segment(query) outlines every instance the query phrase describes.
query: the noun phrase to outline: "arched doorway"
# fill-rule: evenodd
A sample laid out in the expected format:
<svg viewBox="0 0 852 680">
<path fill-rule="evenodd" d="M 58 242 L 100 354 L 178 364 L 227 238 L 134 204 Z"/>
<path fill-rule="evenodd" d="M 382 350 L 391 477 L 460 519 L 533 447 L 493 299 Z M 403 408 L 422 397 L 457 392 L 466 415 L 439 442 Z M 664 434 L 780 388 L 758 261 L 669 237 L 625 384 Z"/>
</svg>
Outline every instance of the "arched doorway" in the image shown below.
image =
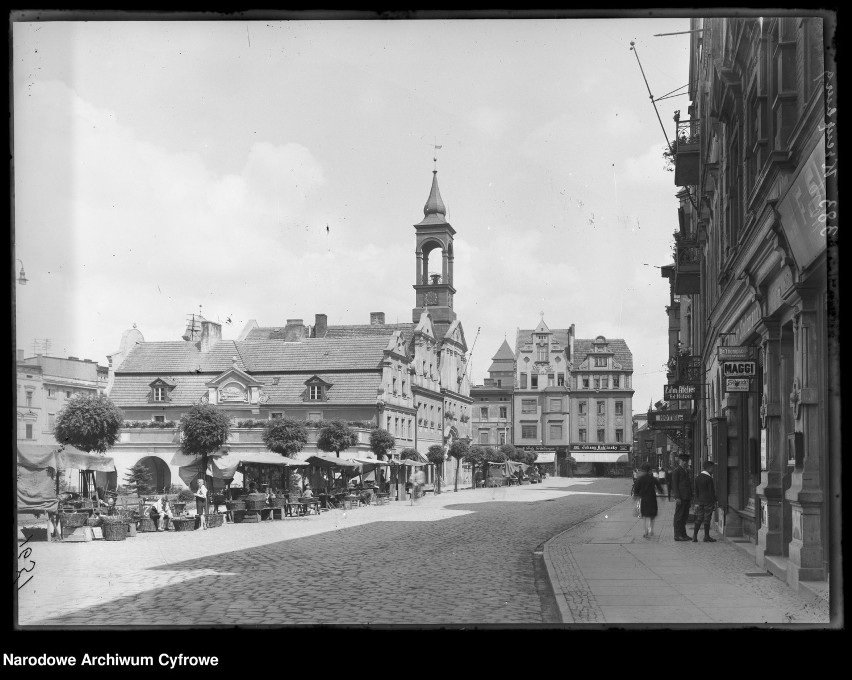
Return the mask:
<svg viewBox="0 0 852 680">
<path fill-rule="evenodd" d="M 167 464 L 161 458 L 154 456 L 149 456 L 139 459 L 138 464 L 144 465 L 148 470 L 150 478 L 150 484 L 153 493 L 161 493 L 168 490 L 171 485 L 171 472 Z"/>
</svg>

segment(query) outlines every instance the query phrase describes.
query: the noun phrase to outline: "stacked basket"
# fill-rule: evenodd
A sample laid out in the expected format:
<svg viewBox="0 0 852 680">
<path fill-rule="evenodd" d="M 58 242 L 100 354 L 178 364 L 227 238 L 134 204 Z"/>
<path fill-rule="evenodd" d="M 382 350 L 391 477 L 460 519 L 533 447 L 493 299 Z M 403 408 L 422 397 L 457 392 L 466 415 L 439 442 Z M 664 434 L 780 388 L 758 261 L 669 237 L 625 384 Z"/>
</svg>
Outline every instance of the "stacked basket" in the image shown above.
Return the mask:
<svg viewBox="0 0 852 680">
<path fill-rule="evenodd" d="M 245 506 L 247 510 L 263 510 L 266 506 L 266 496 L 263 494 L 256 493 L 254 494 L 249 494 L 245 499 Z"/>
<path fill-rule="evenodd" d="M 88 518 L 88 513 L 66 513 L 60 516 L 63 527 L 68 528 L 74 528 L 86 526 L 86 521 Z"/>
<path fill-rule="evenodd" d="M 217 513 L 205 514 L 206 527 L 210 528 L 221 527 L 223 523 L 223 516 Z"/>
<path fill-rule="evenodd" d="M 192 516 L 193 517 L 176 517 L 172 518 L 171 522 L 175 529 L 175 531 L 190 531 L 196 529 L 196 517 Z"/>
<path fill-rule="evenodd" d="M 103 534 L 103 539 L 107 541 L 124 541 L 128 536 L 128 525 L 126 519 L 120 516 L 105 516 L 100 518 L 100 524 Z"/>
</svg>

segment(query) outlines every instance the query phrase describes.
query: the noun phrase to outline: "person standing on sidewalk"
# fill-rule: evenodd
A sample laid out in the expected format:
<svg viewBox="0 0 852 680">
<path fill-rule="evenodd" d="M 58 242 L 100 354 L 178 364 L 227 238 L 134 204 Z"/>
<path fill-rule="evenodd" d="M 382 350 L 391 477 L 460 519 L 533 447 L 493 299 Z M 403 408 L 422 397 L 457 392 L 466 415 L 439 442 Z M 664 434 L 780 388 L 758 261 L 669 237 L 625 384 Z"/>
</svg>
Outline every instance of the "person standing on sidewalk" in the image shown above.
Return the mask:
<svg viewBox="0 0 852 680">
<path fill-rule="evenodd" d="M 654 520 L 658 514 L 658 510 L 656 497 L 657 491 L 662 491 L 659 479 L 655 477 L 651 471 L 651 467 L 649 463 L 643 463 L 641 466 L 642 473 L 637 478 L 634 484 L 633 495 L 640 499 L 640 513 L 645 522 L 644 538 L 649 538 L 653 536 Z"/>
<path fill-rule="evenodd" d="M 698 532 L 702 523 L 704 524 L 704 542 L 717 542 L 710 535 L 710 524 L 712 513 L 716 506 L 716 498 L 715 487 L 712 472 L 714 465 L 713 461 L 704 461 L 702 472 L 695 477 L 695 499 L 696 503 L 694 528 L 692 542 L 698 542 Z"/>
<path fill-rule="evenodd" d="M 689 459 L 688 454 L 680 454 L 678 466 L 672 474 L 672 490 L 676 503 L 673 522 L 674 534 L 674 541 L 690 541 L 686 529 L 686 522 L 693 494 L 692 487 L 687 467 Z"/>
<path fill-rule="evenodd" d="M 672 501 L 672 470 L 670 466 L 666 466 L 664 477 L 667 491 L 668 501 Z"/>
<path fill-rule="evenodd" d="M 205 516 L 207 512 L 207 489 L 202 478 L 201 480 L 200 478 L 195 495 L 197 513 L 201 518 L 201 528 L 206 530 L 206 518 Z"/>
</svg>

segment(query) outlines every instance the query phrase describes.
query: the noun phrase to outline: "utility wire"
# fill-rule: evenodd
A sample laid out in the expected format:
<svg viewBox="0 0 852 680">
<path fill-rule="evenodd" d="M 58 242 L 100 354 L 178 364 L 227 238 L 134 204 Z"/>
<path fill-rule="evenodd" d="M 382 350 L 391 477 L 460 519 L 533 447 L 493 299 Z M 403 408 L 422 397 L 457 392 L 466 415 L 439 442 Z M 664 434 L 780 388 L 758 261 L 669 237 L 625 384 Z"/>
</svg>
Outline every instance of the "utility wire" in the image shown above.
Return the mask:
<svg viewBox="0 0 852 680">
<path fill-rule="evenodd" d="M 639 61 L 638 53 L 635 48 L 635 41 L 630 41 L 630 50 L 634 52 L 644 81 L 649 94 L 649 97 L 653 106 L 665 138 L 667 146 L 672 154 L 674 152 L 672 145 L 669 141 L 657 107 L 655 101 L 653 94 L 652 94 L 640 60 Z"/>
</svg>

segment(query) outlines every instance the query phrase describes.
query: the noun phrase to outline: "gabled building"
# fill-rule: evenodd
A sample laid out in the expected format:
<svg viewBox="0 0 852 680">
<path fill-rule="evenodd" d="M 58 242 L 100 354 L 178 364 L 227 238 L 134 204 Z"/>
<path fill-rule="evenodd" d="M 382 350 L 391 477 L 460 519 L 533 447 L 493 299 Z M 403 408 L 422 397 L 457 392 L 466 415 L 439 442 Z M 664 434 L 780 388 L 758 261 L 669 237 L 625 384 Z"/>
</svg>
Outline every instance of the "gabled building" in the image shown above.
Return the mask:
<svg viewBox="0 0 852 680">
<path fill-rule="evenodd" d="M 472 408 L 471 423 L 472 442 L 476 444 L 494 446 L 513 443 L 513 414 L 512 409 L 515 378 L 515 360 L 514 353 L 506 340 L 505 340 L 492 359 L 492 363 L 488 371 L 490 377 L 484 380 L 484 384 L 471 387 Z"/>
<path fill-rule="evenodd" d="M 313 326 L 292 318 L 283 326 L 264 327 L 250 320 L 237 340 L 222 340 L 221 325 L 195 315 L 180 340 L 146 342 L 136 327 L 124 333 L 119 350 L 110 357 L 110 398 L 123 409 L 130 425 L 122 434 L 122 443 L 113 451 L 120 474 L 139 460 L 146 460 L 160 488 L 178 480 L 171 461 L 179 443 L 175 422 L 196 403 L 209 403 L 222 407 L 236 426 L 229 444 L 232 452 L 264 450 L 259 427 L 270 418 L 284 417 L 309 423 L 340 420 L 360 425 L 358 446 L 341 454 L 345 457 L 369 455 L 369 434 L 372 427 L 386 428 L 396 439 L 396 449 L 413 448 L 424 455 L 432 445 L 448 446 L 454 439 L 470 437 L 470 387 L 466 372 L 467 346 L 462 326 L 453 309 L 453 264 L 452 249 L 454 230 L 446 220 L 435 173 L 423 220 L 415 225 L 417 269 L 413 323 L 385 324 L 384 312 L 371 312 L 369 324 L 328 326 L 326 314 L 316 314 Z M 441 272 L 429 273 L 429 255 L 441 253 Z M 314 430 L 303 455 L 316 450 Z"/>
</svg>

